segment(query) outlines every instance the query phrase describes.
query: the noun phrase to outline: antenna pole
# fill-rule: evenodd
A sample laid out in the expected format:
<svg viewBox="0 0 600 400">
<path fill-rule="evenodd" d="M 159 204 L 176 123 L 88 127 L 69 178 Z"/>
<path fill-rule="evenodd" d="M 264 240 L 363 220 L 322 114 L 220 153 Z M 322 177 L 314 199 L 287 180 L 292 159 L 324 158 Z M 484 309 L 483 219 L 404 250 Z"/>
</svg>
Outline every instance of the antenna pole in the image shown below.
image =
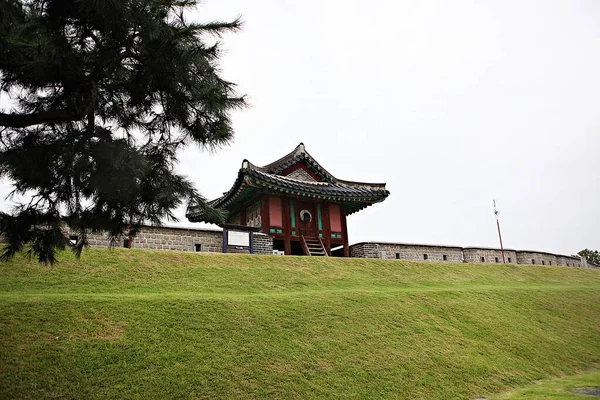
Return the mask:
<svg viewBox="0 0 600 400">
<path fill-rule="evenodd" d="M 503 263 L 507 263 L 505 261 L 505 257 L 502 240 L 499 222 L 499 218 L 498 216 L 499 212 L 496 208 L 496 204 L 495 200 L 493 200 L 494 208 L 494 212 L 496 219 L 498 232 L 502 256 Z"/>
</svg>

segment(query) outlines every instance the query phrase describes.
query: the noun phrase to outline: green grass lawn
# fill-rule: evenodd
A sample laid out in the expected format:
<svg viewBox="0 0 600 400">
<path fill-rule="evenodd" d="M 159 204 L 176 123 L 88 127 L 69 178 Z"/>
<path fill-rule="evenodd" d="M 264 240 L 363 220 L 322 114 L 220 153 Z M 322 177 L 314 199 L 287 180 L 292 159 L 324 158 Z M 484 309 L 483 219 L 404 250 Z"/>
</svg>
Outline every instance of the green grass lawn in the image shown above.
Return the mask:
<svg viewBox="0 0 600 400">
<path fill-rule="evenodd" d="M 578 400 L 593 399 L 593 397 L 581 393 L 582 389 L 589 388 L 600 388 L 600 371 L 594 371 L 594 372 L 558 379 L 539 382 L 514 391 L 497 396 L 492 397 L 488 400 L 512 400 L 516 399 L 523 400 L 546 399 L 557 400 Z"/>
<path fill-rule="evenodd" d="M 485 265 L 350 259 L 205 254 L 117 249 L 109 250 L 89 249 L 78 262 L 68 252 L 61 255 L 59 265 L 47 268 L 20 258 L 0 265 L 0 398 L 75 398 L 207 399 L 258 398 L 470 399 L 486 397 L 545 379 L 576 374 L 600 367 L 600 271 L 576 268 L 522 265 Z"/>
</svg>

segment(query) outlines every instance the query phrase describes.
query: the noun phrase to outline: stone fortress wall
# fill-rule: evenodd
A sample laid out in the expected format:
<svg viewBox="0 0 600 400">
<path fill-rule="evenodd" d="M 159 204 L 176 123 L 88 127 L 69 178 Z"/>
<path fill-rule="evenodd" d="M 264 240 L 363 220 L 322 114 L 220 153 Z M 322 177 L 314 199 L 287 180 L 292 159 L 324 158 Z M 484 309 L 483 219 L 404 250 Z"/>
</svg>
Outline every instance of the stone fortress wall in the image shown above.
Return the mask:
<svg viewBox="0 0 600 400">
<path fill-rule="evenodd" d="M 361 242 L 350 246 L 350 257 L 367 258 L 396 259 L 414 261 L 458 262 L 475 263 L 502 263 L 502 254 L 500 249 L 481 247 L 468 247 L 399 243 L 377 242 Z M 126 237 L 121 237 L 115 246 L 143 249 L 186 251 L 197 252 L 223 252 L 223 231 L 219 229 L 205 229 L 158 226 L 144 226 L 134 238 L 130 246 Z M 506 263 L 566 266 L 573 267 L 596 267 L 576 256 L 570 256 L 537 251 L 504 249 Z M 254 232 L 252 241 L 253 251 L 256 254 L 273 254 L 273 240 L 271 236 Z M 109 247 L 110 243 L 105 234 L 89 234 L 88 239 L 89 247 Z M 248 248 L 236 248 L 231 246 L 227 248 L 227 253 L 248 253 Z M 77 240 L 76 233 L 70 232 L 71 240 Z"/>
<path fill-rule="evenodd" d="M 351 257 L 393 259 L 419 261 L 464 262 L 469 263 L 502 263 L 502 253 L 501 249 L 481 247 L 465 247 L 400 243 L 372 242 L 362 242 L 350 246 Z M 504 255 L 506 263 L 519 264 L 550 265 L 575 267 L 590 266 L 578 256 L 570 256 L 537 251 L 504 249 Z"/>
<path fill-rule="evenodd" d="M 128 247 L 142 249 L 167 250 L 201 252 L 223 252 L 223 230 L 200 229 L 158 226 L 144 226 L 132 240 L 131 246 L 129 246 L 128 237 L 122 237 L 113 245 L 116 247 Z M 273 242 L 271 236 L 261 233 L 254 232 L 252 242 L 254 254 L 272 254 Z M 105 234 L 88 234 L 89 247 L 110 247 L 110 242 Z M 244 248 L 237 248 L 230 246 L 226 251 L 233 253 L 249 253 L 248 249 Z M 77 233 L 71 232 L 69 233 L 71 240 L 77 240 Z"/>
<path fill-rule="evenodd" d="M 488 248 L 468 247 L 463 249 L 463 261 L 473 263 L 481 262 L 486 263 L 502 263 L 502 253 L 500 249 Z M 508 249 L 504 249 L 504 254 L 506 263 L 518 263 L 518 259 L 516 250 Z"/>
</svg>

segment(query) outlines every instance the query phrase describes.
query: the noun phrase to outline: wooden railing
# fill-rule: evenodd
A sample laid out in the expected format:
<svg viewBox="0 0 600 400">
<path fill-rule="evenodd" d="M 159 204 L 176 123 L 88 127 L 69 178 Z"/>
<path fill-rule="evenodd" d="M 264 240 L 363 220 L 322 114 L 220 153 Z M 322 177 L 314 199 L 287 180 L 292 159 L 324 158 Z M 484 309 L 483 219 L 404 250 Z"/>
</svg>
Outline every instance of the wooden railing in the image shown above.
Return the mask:
<svg viewBox="0 0 600 400">
<path fill-rule="evenodd" d="M 329 256 L 327 249 L 325 246 L 324 242 L 323 241 L 322 237 L 319 236 L 319 240 L 323 249 L 324 254 L 326 257 Z"/>
<path fill-rule="evenodd" d="M 311 255 L 306 242 L 304 235 L 301 235 L 301 244 L 303 248 L 304 253 L 309 256 Z"/>
</svg>

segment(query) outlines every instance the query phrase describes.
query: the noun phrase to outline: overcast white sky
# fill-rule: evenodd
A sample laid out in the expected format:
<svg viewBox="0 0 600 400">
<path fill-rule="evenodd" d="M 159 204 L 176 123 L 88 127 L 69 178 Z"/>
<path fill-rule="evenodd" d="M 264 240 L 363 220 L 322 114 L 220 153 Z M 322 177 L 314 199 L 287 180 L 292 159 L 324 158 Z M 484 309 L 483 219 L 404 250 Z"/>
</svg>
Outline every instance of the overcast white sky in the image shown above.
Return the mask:
<svg viewBox="0 0 600 400">
<path fill-rule="evenodd" d="M 234 114 L 235 141 L 213 155 L 191 148 L 182 155 L 180 169 L 193 180 L 206 197 L 213 199 L 231 187 L 244 158 L 262 166 L 291 151 L 301 141 L 310 153 L 334 175 L 342 179 L 370 182 L 386 182 L 391 194 L 388 200 L 348 217 L 349 241 L 391 241 L 478 246 L 499 246 L 491 200 L 497 199 L 504 242 L 506 248 L 531 249 L 572 254 L 586 247 L 600 250 L 600 1 L 447 1 L 265 0 L 206 0 L 198 9 L 198 20 L 230 20 L 241 14 L 245 22 L 243 30 L 222 38 L 225 51 L 221 66 L 225 78 L 239 84 L 239 92 L 248 95 L 250 108 Z M 190 225 L 181 209 L 181 225 Z M 9 191 L 5 183 L 0 193 Z"/>
</svg>

